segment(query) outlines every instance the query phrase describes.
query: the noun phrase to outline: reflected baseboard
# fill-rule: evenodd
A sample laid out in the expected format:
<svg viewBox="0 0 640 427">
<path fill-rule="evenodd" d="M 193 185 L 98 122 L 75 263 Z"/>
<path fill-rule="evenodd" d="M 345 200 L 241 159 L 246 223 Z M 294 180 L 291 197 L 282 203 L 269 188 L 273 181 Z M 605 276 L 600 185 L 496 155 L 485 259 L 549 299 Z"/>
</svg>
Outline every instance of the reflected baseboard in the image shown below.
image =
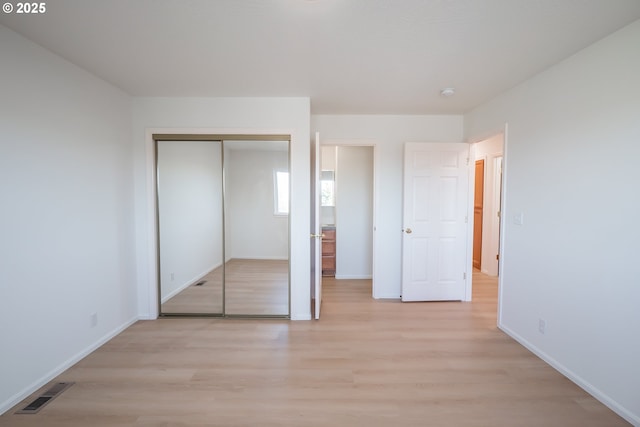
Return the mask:
<svg viewBox="0 0 640 427">
<path fill-rule="evenodd" d="M 162 304 L 161 314 L 170 315 L 174 314 L 201 316 L 212 315 L 229 316 L 236 315 L 262 317 L 276 316 L 289 317 L 289 265 L 288 260 L 268 258 L 258 259 L 239 259 L 233 258 L 225 263 L 224 274 L 224 290 L 222 285 L 223 269 L 219 267 L 196 279 L 181 292 Z M 194 285 L 202 280 L 206 280 L 204 284 L 200 286 Z M 223 294 L 225 300 L 223 305 Z"/>
<path fill-rule="evenodd" d="M 372 280 L 372 275 L 342 275 L 336 274 L 335 277 L 336 280 Z"/>
</svg>

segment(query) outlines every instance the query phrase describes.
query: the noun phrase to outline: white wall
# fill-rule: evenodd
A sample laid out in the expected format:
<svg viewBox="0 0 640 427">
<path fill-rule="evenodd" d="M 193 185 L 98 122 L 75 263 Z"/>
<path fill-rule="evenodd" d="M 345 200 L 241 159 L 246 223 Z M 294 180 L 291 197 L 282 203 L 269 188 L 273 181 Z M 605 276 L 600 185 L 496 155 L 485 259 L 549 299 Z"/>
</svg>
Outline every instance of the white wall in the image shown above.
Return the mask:
<svg viewBox="0 0 640 427">
<path fill-rule="evenodd" d="M 275 170 L 288 171 L 288 151 L 228 150 L 225 142 L 225 186 L 226 230 L 225 239 L 227 259 L 287 259 L 289 255 L 289 242 L 288 216 L 275 215 L 274 173 Z"/>
<path fill-rule="evenodd" d="M 501 133 L 490 138 L 476 143 L 474 148 L 476 160 L 484 159 L 484 181 L 483 204 L 483 218 L 481 260 L 481 271 L 486 274 L 493 276 L 498 276 L 498 261 L 496 258 L 499 248 L 499 221 L 498 212 L 500 208 L 500 202 L 499 172 L 496 167 L 496 159 L 503 156 L 504 135 Z"/>
<path fill-rule="evenodd" d="M 310 244 L 309 240 L 310 224 L 310 102 L 308 98 L 133 98 L 133 129 L 136 207 L 136 231 L 138 270 L 138 310 L 143 318 L 155 318 L 157 314 L 157 295 L 155 263 L 155 234 L 153 158 L 153 144 L 151 136 L 153 132 L 172 133 L 265 134 L 291 134 L 290 154 L 291 196 L 290 228 L 291 236 L 291 319 L 310 319 Z"/>
<path fill-rule="evenodd" d="M 0 413 L 5 411 L 137 319 L 134 258 L 133 194 L 131 134 L 131 102 L 127 95 L 0 25 L 0 51 L 2 74 L 0 81 L 0 230 Z M 96 314 L 97 325 L 92 326 L 91 315 Z"/>
<path fill-rule="evenodd" d="M 159 227 L 160 247 L 161 301 L 164 302 L 218 266 L 222 265 L 223 256 L 222 179 L 222 149 L 220 141 L 158 141 L 159 207 Z"/>
<path fill-rule="evenodd" d="M 336 188 L 336 279 L 366 279 L 372 277 L 373 215 L 373 146 L 338 146 L 337 151 Z"/>
<path fill-rule="evenodd" d="M 313 131 L 319 131 L 322 143 L 328 145 L 349 145 L 354 144 L 375 145 L 374 173 L 376 208 L 375 217 L 373 276 L 374 298 L 399 298 L 401 290 L 402 189 L 403 151 L 405 142 L 462 142 L 463 117 L 455 115 L 396 116 L 388 115 L 315 115 L 311 117 Z"/>
<path fill-rule="evenodd" d="M 337 146 L 325 146 L 327 145 L 321 147 L 321 170 L 327 170 L 336 171 L 336 160 Z"/>
<path fill-rule="evenodd" d="M 636 425 L 640 425 L 640 283 L 637 267 L 639 257 L 640 167 L 640 82 L 640 20 L 560 63 L 465 116 L 465 135 L 471 139 L 494 133 L 508 123 L 505 156 L 504 254 L 501 275 L 501 298 L 500 327 Z M 514 225 L 514 215 L 523 213 L 524 225 Z M 545 335 L 538 332 L 539 318 L 546 321 Z"/>
</svg>

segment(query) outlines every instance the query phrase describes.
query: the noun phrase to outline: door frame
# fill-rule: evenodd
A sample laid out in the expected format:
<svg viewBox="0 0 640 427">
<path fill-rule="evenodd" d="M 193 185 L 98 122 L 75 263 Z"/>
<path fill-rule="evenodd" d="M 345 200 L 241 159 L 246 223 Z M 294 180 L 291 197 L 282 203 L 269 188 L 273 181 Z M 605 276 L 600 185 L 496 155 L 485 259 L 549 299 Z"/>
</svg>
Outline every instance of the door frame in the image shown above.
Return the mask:
<svg viewBox="0 0 640 427">
<path fill-rule="evenodd" d="M 159 306 L 158 271 L 159 267 L 157 230 L 158 226 L 158 215 L 156 202 L 157 198 L 157 184 L 155 150 L 155 142 L 154 135 L 161 135 L 165 134 L 195 138 L 199 135 L 206 139 L 212 136 L 223 136 L 227 139 L 280 139 L 284 136 L 290 141 L 295 131 L 291 129 L 240 129 L 218 128 L 175 128 L 159 127 L 145 129 L 145 152 L 146 161 L 145 168 L 145 205 L 146 209 L 147 239 L 146 251 L 147 259 L 141 262 L 146 268 L 147 282 L 145 287 L 147 294 L 142 296 L 140 288 L 137 296 L 147 303 L 148 315 L 143 319 L 159 319 Z M 289 299 L 289 319 L 292 315 L 292 300 L 294 296 L 292 273 L 294 266 L 291 260 L 292 241 L 292 222 L 290 217 L 289 222 Z M 289 159 L 291 171 L 291 153 Z"/>
<path fill-rule="evenodd" d="M 320 132 L 316 131 L 314 137 L 311 142 L 311 183 L 310 217 L 311 232 L 310 236 L 311 268 L 311 277 L 310 281 L 311 285 L 311 317 L 316 320 L 320 320 L 320 316 L 322 297 L 322 238 L 325 236 L 322 230 L 321 211 L 321 162 L 322 156 Z"/>
<path fill-rule="evenodd" d="M 326 146 L 349 147 L 372 147 L 373 163 L 372 167 L 373 171 L 372 182 L 373 205 L 372 210 L 372 222 L 373 226 L 372 239 L 372 298 L 376 298 L 376 248 L 379 247 L 378 241 L 378 233 L 376 232 L 377 224 L 376 220 L 377 216 L 378 198 L 377 172 L 378 156 L 377 141 L 364 139 L 355 140 L 351 139 L 321 139 L 320 147 Z"/>
<path fill-rule="evenodd" d="M 504 289 L 503 275 L 505 262 L 508 262 L 508 256 L 505 256 L 506 251 L 505 244 L 505 223 L 504 219 L 507 206 L 507 180 L 508 158 L 508 121 L 502 127 L 485 133 L 480 136 L 471 138 L 467 140 L 471 145 L 470 150 L 470 158 L 475 158 L 476 150 L 476 143 L 480 142 L 499 135 L 503 136 L 502 169 L 501 184 L 502 190 L 500 196 L 501 216 L 499 226 L 499 238 L 498 253 L 499 257 L 498 272 L 498 290 L 497 313 L 497 323 L 498 327 L 502 324 L 503 304 L 502 305 Z M 467 301 L 471 301 L 473 282 L 473 256 L 472 251 L 468 253 L 467 258 L 469 277 L 467 289 Z M 473 190 L 475 183 L 475 174 L 470 175 L 469 185 L 470 187 L 469 202 L 471 209 L 471 230 L 473 226 Z M 472 244 L 473 234 L 469 233 L 469 243 Z"/>
</svg>

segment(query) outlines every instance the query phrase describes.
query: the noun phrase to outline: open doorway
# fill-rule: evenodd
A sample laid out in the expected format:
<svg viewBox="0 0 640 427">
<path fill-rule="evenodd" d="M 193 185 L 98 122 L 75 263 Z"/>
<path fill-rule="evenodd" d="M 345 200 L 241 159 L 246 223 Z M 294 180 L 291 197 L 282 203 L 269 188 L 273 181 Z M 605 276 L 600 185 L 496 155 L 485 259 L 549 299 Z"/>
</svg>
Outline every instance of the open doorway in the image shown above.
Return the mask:
<svg viewBox="0 0 640 427">
<path fill-rule="evenodd" d="M 473 267 L 481 272 L 490 276 L 498 276 L 499 265 L 500 219 L 501 210 L 502 170 L 504 146 L 504 134 L 501 133 L 487 139 L 475 143 L 475 185 L 474 204 Z"/>
<path fill-rule="evenodd" d="M 348 281 L 361 281 L 361 287 L 366 282 L 368 294 L 372 296 L 374 235 L 374 147 L 359 145 L 323 145 L 321 152 L 321 182 L 322 192 L 321 215 L 323 227 L 323 277 L 329 281 L 335 280 L 337 286 Z"/>
</svg>

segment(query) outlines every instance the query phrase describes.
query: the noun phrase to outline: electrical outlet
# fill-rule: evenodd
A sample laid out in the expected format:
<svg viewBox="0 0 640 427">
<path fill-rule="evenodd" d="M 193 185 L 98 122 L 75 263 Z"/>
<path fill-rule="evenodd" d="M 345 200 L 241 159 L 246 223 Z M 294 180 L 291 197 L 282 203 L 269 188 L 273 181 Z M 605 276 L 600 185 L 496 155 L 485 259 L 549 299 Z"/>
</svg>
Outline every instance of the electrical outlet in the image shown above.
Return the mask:
<svg viewBox="0 0 640 427">
<path fill-rule="evenodd" d="M 543 319 L 539 319 L 538 329 L 541 334 L 545 334 L 546 328 L 546 321 Z"/>
<path fill-rule="evenodd" d="M 174 281 L 175 275 L 174 277 L 174 273 L 171 273 L 170 276 L 170 280 L 173 281 Z"/>
<path fill-rule="evenodd" d="M 92 313 L 90 316 L 90 324 L 92 328 L 97 326 L 98 324 L 98 317 L 97 313 Z"/>
<path fill-rule="evenodd" d="M 524 214 L 521 212 L 514 214 L 513 220 L 515 225 L 523 225 L 524 221 Z"/>
</svg>

